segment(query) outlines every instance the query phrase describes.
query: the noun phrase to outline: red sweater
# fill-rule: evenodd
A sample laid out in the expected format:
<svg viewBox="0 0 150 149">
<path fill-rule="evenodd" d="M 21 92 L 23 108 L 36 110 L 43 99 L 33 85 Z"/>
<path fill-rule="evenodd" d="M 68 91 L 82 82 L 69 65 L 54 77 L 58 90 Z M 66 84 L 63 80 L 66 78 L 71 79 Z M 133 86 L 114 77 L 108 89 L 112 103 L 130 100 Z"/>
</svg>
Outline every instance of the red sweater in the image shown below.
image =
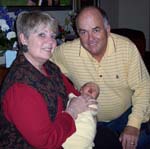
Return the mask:
<svg viewBox="0 0 150 149">
<path fill-rule="evenodd" d="M 57 113 L 56 118 L 53 123 L 50 119 L 48 112 L 46 103 L 41 94 L 40 94 L 33 88 L 24 84 L 18 83 L 16 83 L 8 89 L 4 97 L 3 103 L 4 113 L 7 119 L 15 125 L 27 141 L 30 144 L 36 148 L 57 149 L 61 148 L 62 143 L 72 134 L 75 132 L 75 125 L 74 121 L 71 116 L 67 113 L 63 111 L 62 101 L 60 97 L 58 99 L 58 109 Z M 79 95 L 79 94 L 66 78 L 63 74 L 63 80 L 65 85 L 67 89 L 67 93 L 73 92 L 74 94 Z"/>
</svg>

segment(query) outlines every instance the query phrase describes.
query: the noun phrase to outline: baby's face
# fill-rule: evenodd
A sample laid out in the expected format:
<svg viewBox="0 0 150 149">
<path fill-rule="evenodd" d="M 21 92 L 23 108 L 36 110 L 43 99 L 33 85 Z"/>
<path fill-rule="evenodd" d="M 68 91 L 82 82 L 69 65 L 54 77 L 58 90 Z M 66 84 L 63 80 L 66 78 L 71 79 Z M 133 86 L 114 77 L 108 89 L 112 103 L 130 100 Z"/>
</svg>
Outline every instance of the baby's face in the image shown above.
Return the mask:
<svg viewBox="0 0 150 149">
<path fill-rule="evenodd" d="M 89 84 L 85 85 L 83 88 L 82 87 L 80 91 L 81 93 L 82 94 L 90 96 L 95 99 L 98 97 L 99 93 L 99 88 L 94 84 Z"/>
</svg>

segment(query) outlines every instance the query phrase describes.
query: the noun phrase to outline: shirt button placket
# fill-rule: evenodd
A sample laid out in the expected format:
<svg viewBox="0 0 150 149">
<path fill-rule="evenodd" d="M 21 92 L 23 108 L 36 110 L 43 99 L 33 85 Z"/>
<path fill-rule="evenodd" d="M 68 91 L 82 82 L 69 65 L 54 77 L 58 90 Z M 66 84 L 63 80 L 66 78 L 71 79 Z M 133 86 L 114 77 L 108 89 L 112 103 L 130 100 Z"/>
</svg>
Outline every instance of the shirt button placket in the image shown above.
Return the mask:
<svg viewBox="0 0 150 149">
<path fill-rule="evenodd" d="M 102 69 L 101 65 L 98 65 L 98 67 L 99 77 L 102 78 L 103 77 L 102 72 L 103 72 Z"/>
</svg>

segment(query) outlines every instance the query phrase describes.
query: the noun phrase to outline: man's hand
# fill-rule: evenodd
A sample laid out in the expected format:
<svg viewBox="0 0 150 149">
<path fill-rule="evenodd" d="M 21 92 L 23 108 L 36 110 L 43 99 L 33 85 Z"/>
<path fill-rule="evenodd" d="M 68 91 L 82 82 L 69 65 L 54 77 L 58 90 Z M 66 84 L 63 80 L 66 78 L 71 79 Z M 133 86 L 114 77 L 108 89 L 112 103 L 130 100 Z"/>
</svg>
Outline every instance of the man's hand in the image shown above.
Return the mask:
<svg viewBox="0 0 150 149">
<path fill-rule="evenodd" d="M 139 129 L 136 128 L 131 126 L 126 126 L 124 130 L 120 136 L 119 140 L 121 141 L 123 149 L 136 149 L 137 144 L 139 136 L 139 131 L 140 133 Z"/>
</svg>

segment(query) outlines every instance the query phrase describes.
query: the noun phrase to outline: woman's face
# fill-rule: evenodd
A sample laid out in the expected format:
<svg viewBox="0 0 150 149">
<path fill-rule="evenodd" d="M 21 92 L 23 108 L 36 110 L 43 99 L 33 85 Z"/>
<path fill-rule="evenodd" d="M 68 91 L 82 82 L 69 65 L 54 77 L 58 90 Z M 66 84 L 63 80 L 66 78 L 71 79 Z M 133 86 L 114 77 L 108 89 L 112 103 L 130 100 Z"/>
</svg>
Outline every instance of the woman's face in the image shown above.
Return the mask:
<svg viewBox="0 0 150 149">
<path fill-rule="evenodd" d="M 56 34 L 50 30 L 48 26 L 44 25 L 40 25 L 36 30 L 34 28 L 34 33 L 32 30 L 29 34 L 29 37 L 27 38 L 26 39 L 24 35 L 22 35 L 23 37 L 21 41 L 23 42 L 21 43 L 27 45 L 28 49 L 28 52 L 26 53 L 25 54 L 30 61 L 34 61 L 38 63 L 43 63 L 49 59 L 51 57 L 55 47 L 56 47 Z"/>
</svg>

